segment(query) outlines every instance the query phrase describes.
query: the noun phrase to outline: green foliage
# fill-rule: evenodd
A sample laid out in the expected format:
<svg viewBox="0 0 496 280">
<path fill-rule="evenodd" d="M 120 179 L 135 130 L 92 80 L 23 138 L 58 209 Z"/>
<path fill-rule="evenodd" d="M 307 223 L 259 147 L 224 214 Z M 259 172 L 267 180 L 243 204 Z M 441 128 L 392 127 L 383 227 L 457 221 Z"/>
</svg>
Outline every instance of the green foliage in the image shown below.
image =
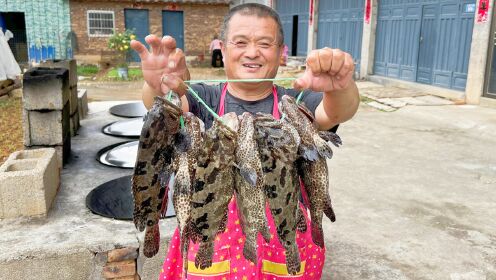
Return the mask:
<svg viewBox="0 0 496 280">
<path fill-rule="evenodd" d="M 99 67 L 95 65 L 78 65 L 77 68 L 77 72 L 78 76 L 92 76 L 96 75 L 99 71 Z"/>
<path fill-rule="evenodd" d="M 118 33 L 114 33 L 108 40 L 108 45 L 109 49 L 115 51 L 118 57 L 119 61 L 118 67 L 127 67 L 126 59 L 131 50 L 130 44 L 131 40 L 136 38 L 132 30 L 128 30 Z"/>
</svg>

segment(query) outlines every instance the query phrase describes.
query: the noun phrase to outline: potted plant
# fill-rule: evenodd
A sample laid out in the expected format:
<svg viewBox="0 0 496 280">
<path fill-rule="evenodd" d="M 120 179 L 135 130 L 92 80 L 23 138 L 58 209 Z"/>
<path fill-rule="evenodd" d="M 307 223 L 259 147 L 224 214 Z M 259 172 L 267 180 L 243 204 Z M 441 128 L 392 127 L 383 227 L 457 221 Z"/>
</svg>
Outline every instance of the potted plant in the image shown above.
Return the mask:
<svg viewBox="0 0 496 280">
<path fill-rule="evenodd" d="M 108 47 L 116 52 L 117 60 L 117 69 L 119 78 L 127 80 L 128 78 L 128 66 L 127 59 L 129 54 L 131 50 L 130 45 L 131 40 L 135 39 L 136 37 L 131 30 L 127 30 L 120 33 L 115 33 L 109 38 L 108 43 Z"/>
</svg>

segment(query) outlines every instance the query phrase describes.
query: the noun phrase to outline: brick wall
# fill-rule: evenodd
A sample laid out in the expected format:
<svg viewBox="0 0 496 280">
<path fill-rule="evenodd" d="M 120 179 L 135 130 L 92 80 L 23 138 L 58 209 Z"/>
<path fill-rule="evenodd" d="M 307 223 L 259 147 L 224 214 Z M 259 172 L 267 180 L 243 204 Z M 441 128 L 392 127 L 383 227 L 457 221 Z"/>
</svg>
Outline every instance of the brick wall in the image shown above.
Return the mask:
<svg viewBox="0 0 496 280">
<path fill-rule="evenodd" d="M 98 62 L 101 58 L 102 54 L 108 53 L 107 43 L 108 37 L 89 37 L 87 27 L 87 10 L 97 10 L 114 11 L 115 19 L 115 27 L 117 32 L 124 31 L 125 27 L 124 9 L 128 8 L 139 9 L 149 9 L 149 15 L 150 33 L 158 36 L 162 36 L 162 10 L 176 10 L 184 12 L 184 38 L 186 55 L 191 56 L 195 56 L 201 54 L 205 51 L 207 55 L 210 42 L 213 38 L 214 34 L 219 33 L 221 24 L 224 16 L 230 7 L 226 5 L 175 4 L 169 3 L 137 3 L 127 2 L 71 0 L 70 4 L 71 22 L 71 28 L 75 32 L 77 39 L 77 45 L 78 49 L 75 53 L 77 59 L 81 62 Z"/>
</svg>

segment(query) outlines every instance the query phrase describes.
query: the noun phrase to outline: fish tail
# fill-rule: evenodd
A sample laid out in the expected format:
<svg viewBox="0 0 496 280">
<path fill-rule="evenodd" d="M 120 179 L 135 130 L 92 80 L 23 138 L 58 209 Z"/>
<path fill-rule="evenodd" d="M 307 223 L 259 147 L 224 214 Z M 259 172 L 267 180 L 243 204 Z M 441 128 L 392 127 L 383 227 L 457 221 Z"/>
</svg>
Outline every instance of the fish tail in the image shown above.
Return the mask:
<svg viewBox="0 0 496 280">
<path fill-rule="evenodd" d="M 323 139 L 328 142 L 331 142 L 334 146 L 339 147 L 341 144 L 342 146 L 342 141 L 340 137 L 335 133 L 330 131 L 319 131 L 319 136 Z"/>
<path fill-rule="evenodd" d="M 266 243 L 270 243 L 271 237 L 270 231 L 268 227 L 267 222 L 266 224 L 265 222 L 263 227 L 260 231 L 261 234 L 263 238 Z"/>
<path fill-rule="evenodd" d="M 243 250 L 243 256 L 248 260 L 255 264 L 257 264 L 257 254 L 256 243 L 255 241 L 246 239 Z"/>
<path fill-rule="evenodd" d="M 317 225 L 316 223 L 312 222 L 311 229 L 311 233 L 313 242 L 318 246 L 322 248 L 324 248 L 324 243 L 323 230 L 321 225 Z"/>
<path fill-rule="evenodd" d="M 225 232 L 225 231 L 227 227 L 228 219 L 228 215 L 227 211 L 226 211 L 221 219 L 217 233 L 221 233 Z"/>
<path fill-rule="evenodd" d="M 203 242 L 205 243 L 200 243 L 200 245 L 197 254 L 195 258 L 195 264 L 196 268 L 199 268 L 203 270 L 207 268 L 212 266 L 212 260 L 214 247 L 212 242 Z"/>
<path fill-rule="evenodd" d="M 301 269 L 301 262 L 300 257 L 296 244 L 294 244 L 288 248 L 286 248 L 286 261 L 288 273 L 292 275 L 296 275 Z"/>
<path fill-rule="evenodd" d="M 150 258 L 157 254 L 159 249 L 160 237 L 159 225 L 157 224 L 152 227 L 147 227 L 146 229 L 144 241 L 144 246 L 143 252 L 146 257 Z"/>
<path fill-rule="evenodd" d="M 332 158 L 333 154 L 333 152 L 329 144 L 323 139 L 318 135 L 316 133 L 313 137 L 314 142 L 317 148 L 319 154 L 323 157 Z"/>
<path fill-rule="evenodd" d="M 182 275 L 187 275 L 188 267 L 188 259 L 189 239 L 189 231 L 187 226 L 186 226 L 181 233 L 181 235 L 180 239 L 181 243 L 180 245 L 183 263 L 183 270 L 184 274 Z M 187 223 L 188 224 L 189 220 Z"/>
<path fill-rule="evenodd" d="M 298 231 L 303 233 L 307 231 L 307 225 L 306 220 L 301 208 L 299 207 L 298 206 L 297 216 L 297 220 L 296 218 L 297 223 L 296 225 Z"/>
<path fill-rule="evenodd" d="M 330 197 L 329 196 L 326 200 L 326 201 L 323 212 L 329 218 L 331 222 L 335 222 L 336 220 L 335 212 L 334 211 L 332 206 Z"/>
</svg>

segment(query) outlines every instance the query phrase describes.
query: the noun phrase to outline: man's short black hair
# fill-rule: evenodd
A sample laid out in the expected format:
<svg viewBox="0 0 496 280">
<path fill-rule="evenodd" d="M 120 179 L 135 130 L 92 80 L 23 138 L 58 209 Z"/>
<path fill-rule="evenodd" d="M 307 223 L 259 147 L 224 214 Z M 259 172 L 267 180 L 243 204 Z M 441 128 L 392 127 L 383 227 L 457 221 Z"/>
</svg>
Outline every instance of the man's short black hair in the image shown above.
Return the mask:
<svg viewBox="0 0 496 280">
<path fill-rule="evenodd" d="M 273 19 L 276 23 L 278 27 L 278 46 L 282 46 L 284 41 L 284 34 L 281 21 L 279 15 L 275 10 L 268 6 L 256 3 L 248 3 L 244 4 L 238 5 L 229 10 L 229 11 L 224 18 L 223 23 L 221 29 L 221 34 L 220 36 L 223 41 L 226 42 L 229 22 L 234 15 L 237 14 L 248 16 L 256 16 L 262 18 L 268 17 Z"/>
</svg>

